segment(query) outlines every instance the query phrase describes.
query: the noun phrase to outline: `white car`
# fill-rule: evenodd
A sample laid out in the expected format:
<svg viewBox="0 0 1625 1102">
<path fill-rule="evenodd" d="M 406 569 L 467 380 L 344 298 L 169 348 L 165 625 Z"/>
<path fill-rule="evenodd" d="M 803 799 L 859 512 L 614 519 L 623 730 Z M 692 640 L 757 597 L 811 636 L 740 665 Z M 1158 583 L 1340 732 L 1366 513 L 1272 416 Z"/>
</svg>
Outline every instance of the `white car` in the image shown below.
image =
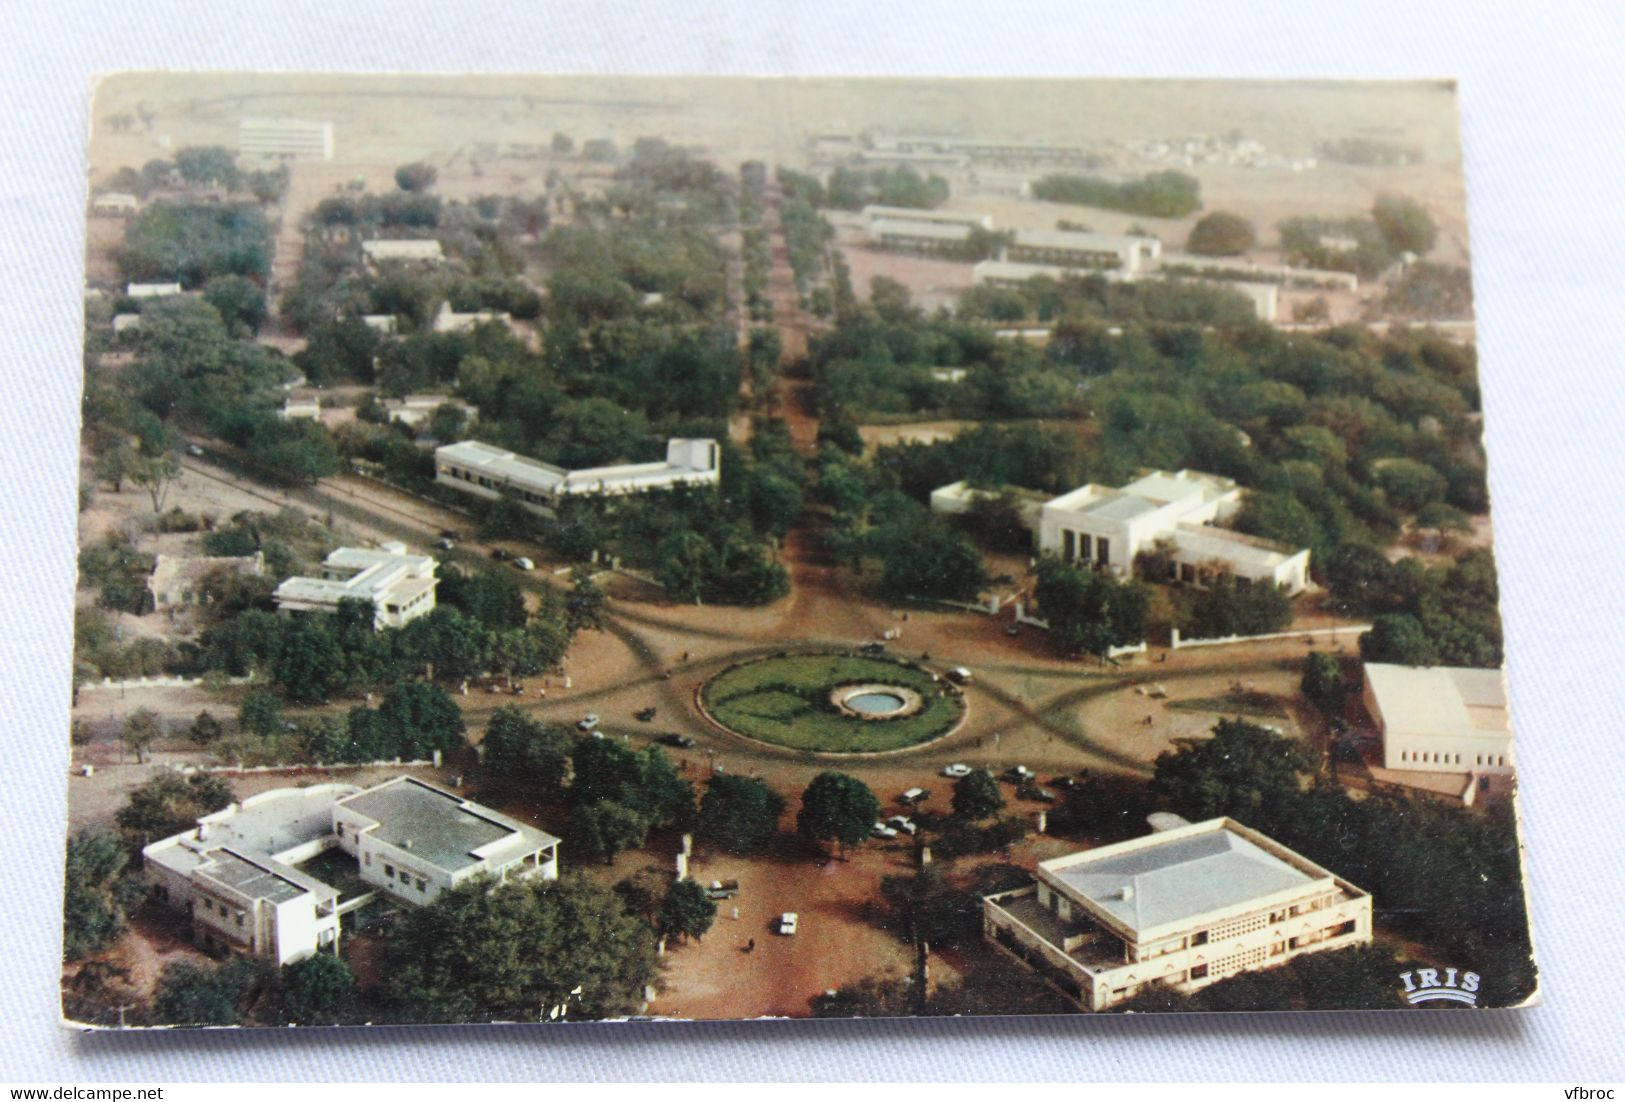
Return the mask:
<svg viewBox="0 0 1625 1102">
<path fill-rule="evenodd" d="M 601 721 L 599 716 L 595 713 L 587 713 L 577 724 L 578 729 L 582 731 L 593 731 L 598 727 Z"/>
<path fill-rule="evenodd" d="M 871 836 L 883 839 L 893 839 L 897 837 L 897 830 L 883 822 L 877 821 L 872 825 Z"/>
<path fill-rule="evenodd" d="M 968 776 L 973 770 L 967 765 L 963 763 L 954 763 L 942 768 L 942 774 L 944 777 L 955 778 L 962 778 Z"/>
<path fill-rule="evenodd" d="M 918 833 L 918 826 L 905 816 L 898 815 L 889 818 L 886 822 L 889 827 L 894 828 L 894 832 L 900 832 L 912 836 Z"/>
<path fill-rule="evenodd" d="M 794 912 L 785 912 L 780 917 L 777 924 L 777 933 L 786 936 L 791 936 L 796 933 L 798 924 L 798 914 Z"/>
<path fill-rule="evenodd" d="M 530 571 L 534 569 L 535 564 L 529 557 L 517 557 L 512 560 L 514 566 L 518 569 L 524 571 Z"/>
</svg>

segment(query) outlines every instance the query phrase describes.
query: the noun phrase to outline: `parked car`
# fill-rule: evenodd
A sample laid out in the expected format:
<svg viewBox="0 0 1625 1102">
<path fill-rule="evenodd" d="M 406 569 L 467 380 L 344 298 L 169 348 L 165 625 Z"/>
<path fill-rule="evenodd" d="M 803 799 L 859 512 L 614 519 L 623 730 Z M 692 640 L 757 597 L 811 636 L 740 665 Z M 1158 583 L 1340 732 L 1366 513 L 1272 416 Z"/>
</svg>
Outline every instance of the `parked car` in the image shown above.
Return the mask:
<svg viewBox="0 0 1625 1102">
<path fill-rule="evenodd" d="M 734 879 L 714 880 L 704 890 L 707 897 L 713 900 L 726 899 L 736 897 L 740 890 L 739 880 Z"/>
<path fill-rule="evenodd" d="M 455 542 L 449 538 L 442 537 L 436 541 L 435 546 L 438 550 L 449 551 L 455 548 Z"/>
<path fill-rule="evenodd" d="M 511 553 L 499 547 L 491 549 L 490 556 L 493 560 L 500 562 L 507 561 L 513 557 Z"/>
<path fill-rule="evenodd" d="M 646 707 L 635 712 L 635 717 L 638 721 L 645 722 L 651 722 L 655 717 L 658 710 L 654 707 Z"/>
<path fill-rule="evenodd" d="M 872 837 L 883 839 L 893 839 L 897 837 L 898 831 L 894 828 L 881 821 L 876 821 L 873 825 L 871 832 Z"/>
<path fill-rule="evenodd" d="M 1051 778 L 1047 783 L 1056 788 L 1067 791 L 1079 787 L 1080 781 L 1076 777 L 1069 775 L 1059 775 Z"/>
<path fill-rule="evenodd" d="M 1036 776 L 1034 772 L 1023 765 L 1018 764 L 1007 770 L 1002 776 L 1004 780 L 1019 784 L 1034 780 Z"/>
<path fill-rule="evenodd" d="M 587 713 L 577 724 L 577 728 L 582 731 L 593 731 L 598 727 L 601 721 L 599 716 L 595 713 Z"/>
<path fill-rule="evenodd" d="M 196 444 L 188 444 L 185 449 L 187 455 L 193 457 L 204 457 L 205 453 L 203 448 Z"/>
<path fill-rule="evenodd" d="M 867 642 L 859 647 L 859 652 L 865 655 L 874 656 L 886 653 L 886 645 L 881 642 Z"/>
<path fill-rule="evenodd" d="M 446 529 L 439 532 L 439 538 L 456 541 L 461 538 L 460 533 L 456 530 Z"/>
<path fill-rule="evenodd" d="M 534 563 L 529 557 L 520 556 L 512 560 L 514 566 L 518 569 L 524 571 L 530 571 L 534 569 Z"/>
<path fill-rule="evenodd" d="M 798 925 L 798 914 L 794 912 L 784 912 L 778 920 L 776 930 L 780 935 L 791 936 L 796 933 Z"/>
<path fill-rule="evenodd" d="M 953 682 L 960 685 L 970 684 L 973 679 L 972 671 L 965 667 L 960 666 L 954 667 L 946 671 L 946 676 Z"/>
<path fill-rule="evenodd" d="M 1021 785 L 1017 791 L 1017 795 L 1021 798 L 1047 803 L 1054 803 L 1058 798 L 1054 792 L 1040 786 L 1033 782 L 1028 782 Z"/>
<path fill-rule="evenodd" d="M 916 786 L 908 789 L 901 793 L 899 799 L 904 805 L 910 805 L 922 802 L 930 797 L 930 790 Z"/>
<path fill-rule="evenodd" d="M 683 749 L 690 749 L 697 745 L 696 739 L 688 736 L 673 732 L 660 735 L 655 740 L 658 744 Z"/>
<path fill-rule="evenodd" d="M 905 816 L 898 815 L 889 818 L 885 823 L 898 832 L 912 836 L 918 833 L 918 825 Z"/>
<path fill-rule="evenodd" d="M 941 772 L 944 777 L 955 778 L 962 778 L 969 775 L 973 770 L 966 764 L 956 762 L 944 767 Z"/>
</svg>

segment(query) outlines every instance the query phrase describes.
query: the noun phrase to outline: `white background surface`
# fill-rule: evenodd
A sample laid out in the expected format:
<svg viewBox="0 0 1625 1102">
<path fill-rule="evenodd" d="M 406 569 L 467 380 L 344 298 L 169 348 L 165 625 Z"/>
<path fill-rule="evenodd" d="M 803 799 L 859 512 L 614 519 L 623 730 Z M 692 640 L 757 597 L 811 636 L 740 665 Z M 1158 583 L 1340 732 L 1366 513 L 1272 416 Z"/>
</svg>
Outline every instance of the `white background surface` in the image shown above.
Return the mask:
<svg viewBox="0 0 1625 1102">
<path fill-rule="evenodd" d="M 1625 566 L 1622 503 L 1620 262 L 1625 255 L 1625 11 L 1619 3 L 1203 2 L 932 4 L 750 2 L 623 4 L 361 0 L 291 3 L 3 0 L 0 16 L 0 455 L 0 719 L 0 850 L 6 894 L 0 908 L 0 1079 L 60 1083 L 249 1079 L 898 1078 L 1619 1080 L 1625 1077 L 1620 1034 L 1625 852 L 1618 813 L 1625 748 Z M 71 598 L 74 564 L 85 140 L 91 74 L 137 68 L 789 74 L 1459 77 L 1492 483 L 1544 1006 L 1521 1012 L 1282 1016 L 622 1025 L 77 1036 L 56 1025 Z"/>
</svg>

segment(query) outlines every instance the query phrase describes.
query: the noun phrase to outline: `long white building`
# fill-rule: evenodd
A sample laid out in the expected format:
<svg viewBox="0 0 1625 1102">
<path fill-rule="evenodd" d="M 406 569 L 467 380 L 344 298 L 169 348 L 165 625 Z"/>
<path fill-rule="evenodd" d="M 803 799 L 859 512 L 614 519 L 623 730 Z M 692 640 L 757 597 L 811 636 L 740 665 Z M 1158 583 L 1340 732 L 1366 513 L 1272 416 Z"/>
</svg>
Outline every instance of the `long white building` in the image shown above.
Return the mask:
<svg viewBox="0 0 1625 1102">
<path fill-rule="evenodd" d="M 1308 586 L 1309 549 L 1290 550 L 1216 525 L 1239 512 L 1244 493 L 1232 479 L 1186 470 L 1175 472 L 1153 471 L 1118 489 L 1091 483 L 1045 503 L 1041 511 L 1038 534 L 1039 551 L 1121 577 L 1131 576 L 1138 553 L 1155 549 L 1161 540 L 1170 552 L 1170 580 L 1204 584 L 1223 571 L 1250 582 L 1270 584 L 1296 594 Z"/>
<path fill-rule="evenodd" d="M 878 221 L 925 222 L 948 225 L 962 225 L 991 231 L 995 227 L 992 215 L 959 211 L 887 206 L 883 205 L 870 205 L 863 208 L 862 215 L 866 222 L 871 225 Z"/>
<path fill-rule="evenodd" d="M 668 439 L 666 461 L 657 463 L 627 464 L 575 470 L 569 470 L 476 441 L 464 441 L 435 449 L 436 481 L 465 493 L 489 499 L 511 496 L 531 511 L 551 518 L 564 498 L 586 496 L 617 496 L 672 488 L 681 485 L 716 485 L 719 479 L 720 449 L 715 439 Z"/>
<path fill-rule="evenodd" d="M 375 264 L 388 261 L 439 263 L 445 259 L 443 249 L 439 239 L 370 239 L 362 242 L 362 250 L 366 259 Z"/>
<path fill-rule="evenodd" d="M 1160 987 L 1187 994 L 1236 974 L 1279 966 L 1303 954 L 1367 944 L 1372 939 L 1371 898 L 1366 892 L 1264 835 L 1226 817 L 1193 824 L 1182 822 L 1141 838 L 1040 862 L 1031 885 L 983 898 L 983 923 L 986 940 L 1041 975 L 1049 984 L 1087 1011 L 1105 1010 Z"/>
<path fill-rule="evenodd" d="M 330 161 L 334 155 L 334 137 L 333 124 L 329 121 L 255 118 L 242 120 L 239 126 L 239 151 L 243 156 L 284 158 L 293 157 L 313 157 Z"/>
<path fill-rule="evenodd" d="M 1161 256 L 1161 242 L 1157 238 L 1141 235 L 1100 233 L 1051 229 L 1018 229 L 1001 260 L 1093 268 L 1116 269 L 1132 274 Z"/>
<path fill-rule="evenodd" d="M 280 965 L 338 949 L 342 916 L 374 900 L 380 892 L 409 903 L 422 904 L 479 874 L 501 879 L 556 878 L 558 838 L 414 778 L 403 775 L 367 790 L 340 783 L 266 791 L 198 820 L 197 827 L 144 847 L 143 870 L 154 896 L 191 917 L 194 939 L 205 948 L 262 957 Z M 361 887 L 342 874 L 353 862 Z M 348 883 L 347 888 L 328 883 L 323 877 Z"/>
<path fill-rule="evenodd" d="M 1364 703 L 1382 737 L 1384 767 L 1389 770 L 1493 776 L 1513 774 L 1515 763 L 1503 671 L 1492 669 L 1441 667 L 1413 667 L 1374 663 L 1365 665 Z"/>
<path fill-rule="evenodd" d="M 281 583 L 272 595 L 281 612 L 337 613 L 340 601 L 350 599 L 369 601 L 374 606 L 376 627 L 398 628 L 435 609 L 437 561 L 432 556 L 407 554 L 404 545 L 390 541 L 377 550 L 358 548 L 338 548 L 324 560 L 321 577 L 294 576 Z"/>
</svg>

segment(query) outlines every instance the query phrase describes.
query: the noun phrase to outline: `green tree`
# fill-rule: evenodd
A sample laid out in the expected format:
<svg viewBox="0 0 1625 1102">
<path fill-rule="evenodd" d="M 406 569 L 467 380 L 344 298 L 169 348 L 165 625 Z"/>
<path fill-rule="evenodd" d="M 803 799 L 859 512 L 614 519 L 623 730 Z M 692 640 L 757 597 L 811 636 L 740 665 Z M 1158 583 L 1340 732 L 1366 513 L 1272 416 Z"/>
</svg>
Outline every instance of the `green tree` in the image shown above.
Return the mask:
<svg viewBox="0 0 1625 1102">
<path fill-rule="evenodd" d="M 1372 209 L 1372 217 L 1384 237 L 1395 252 L 1409 252 L 1422 257 L 1432 250 L 1437 240 L 1437 227 L 1425 208 L 1410 198 L 1388 194 L 1378 196 Z"/>
<path fill-rule="evenodd" d="M 70 837 L 67 847 L 64 898 L 64 958 L 70 961 L 78 960 L 111 944 L 124 928 L 124 911 L 117 885 L 119 875 L 127 864 L 128 856 L 118 837 L 105 829 L 91 826 Z"/>
<path fill-rule="evenodd" d="M 228 187 L 234 187 L 238 179 L 235 157 L 229 149 L 217 146 L 183 148 L 177 151 L 174 160 L 175 167 L 187 182 L 195 185 L 218 184 Z"/>
<path fill-rule="evenodd" d="M 243 1021 L 241 1006 L 247 996 L 264 978 L 264 962 L 252 960 L 239 960 L 215 967 L 180 961 L 168 965 L 163 972 L 153 1002 L 152 1013 L 158 1023 L 168 1025 L 213 1026 L 238 1025 Z"/>
<path fill-rule="evenodd" d="M 283 719 L 280 700 L 272 693 L 262 690 L 252 690 L 243 698 L 238 711 L 238 723 L 240 730 L 266 739 L 283 731 Z"/>
<path fill-rule="evenodd" d="M 164 735 L 164 726 L 158 715 L 151 710 L 143 707 L 139 708 L 127 715 L 121 727 L 120 734 L 121 743 L 135 755 L 137 762 L 144 762 L 148 760 L 148 751 L 151 745 Z"/>
<path fill-rule="evenodd" d="M 801 808 L 797 816 L 798 833 L 810 841 L 832 841 L 843 848 L 860 843 L 868 837 L 880 815 L 880 803 L 868 786 L 854 777 L 833 770 L 818 774 L 803 792 Z"/>
<path fill-rule="evenodd" d="M 138 452 L 130 458 L 125 474 L 130 480 L 147 492 L 155 515 L 161 512 L 169 491 L 182 472 L 182 467 L 178 456 L 170 452 L 164 452 L 157 455 L 147 455 Z"/>
<path fill-rule="evenodd" d="M 227 327 L 238 335 L 256 335 L 268 316 L 266 296 L 260 286 L 244 276 L 233 274 L 215 276 L 205 284 L 203 290 L 204 300 L 216 308 Z"/>
<path fill-rule="evenodd" d="M 700 801 L 696 836 L 702 841 L 730 853 L 743 855 L 762 852 L 777 834 L 780 819 L 786 807 L 786 801 L 767 784 L 754 778 L 723 774 L 712 779 Z"/>
<path fill-rule="evenodd" d="M 444 689 L 433 683 L 415 680 L 398 683 L 388 690 L 377 711 L 377 721 L 383 737 L 397 755 L 406 759 L 428 758 L 434 751 L 449 752 L 462 744 L 466 728 L 462 713 L 455 701 Z"/>
<path fill-rule="evenodd" d="M 1256 231 L 1251 222 L 1230 212 L 1215 211 L 1200 218 L 1192 229 L 1187 241 L 1186 250 L 1193 254 L 1209 256 L 1238 256 L 1252 248 L 1256 242 Z"/>
<path fill-rule="evenodd" d="M 552 137 L 550 147 L 553 153 L 559 155 L 569 155 L 574 151 L 575 143 L 570 136 L 562 132 L 555 132 Z"/>
<path fill-rule="evenodd" d="M 697 941 L 710 929 L 715 919 L 717 907 L 697 881 L 690 878 L 676 881 L 668 891 L 658 913 L 658 932 L 664 937 L 692 938 Z"/>
<path fill-rule="evenodd" d="M 234 794 L 228 782 L 212 773 L 196 773 L 184 776 L 164 771 L 132 791 L 125 806 L 116 813 L 115 820 L 127 849 L 135 853 L 151 842 L 191 829 L 200 817 L 223 809 L 233 801 Z"/>
<path fill-rule="evenodd" d="M 435 167 L 425 162 L 414 162 L 398 167 L 395 171 L 395 178 L 397 185 L 402 191 L 415 193 L 425 191 L 435 183 L 438 173 Z"/>
<path fill-rule="evenodd" d="M 554 881 L 528 880 L 496 884 L 480 879 L 447 892 L 428 906 L 411 909 L 381 952 L 384 998 L 402 1020 L 415 1022 L 547 1021 L 559 1017 L 591 1019 L 636 1013 L 643 1005 L 643 992 L 657 975 L 653 931 L 611 890 L 576 875 Z"/>
<path fill-rule="evenodd" d="M 1346 689 L 1336 657 L 1326 652 L 1315 652 L 1306 656 L 1301 686 L 1304 695 L 1330 716 L 1341 716 L 1345 704 Z"/>
<path fill-rule="evenodd" d="M 329 617 L 319 614 L 295 617 L 283 634 L 273 673 L 273 680 L 293 702 L 309 704 L 321 703 L 343 690 L 349 681 L 348 657 L 335 638 Z M 255 729 L 262 736 L 270 732 Z"/>
<path fill-rule="evenodd" d="M 325 953 L 320 953 L 283 967 L 280 976 L 283 1017 L 291 1024 L 310 1026 L 339 1024 L 351 1020 L 354 1011 L 355 979 L 348 966 L 337 956 Z"/>
<path fill-rule="evenodd" d="M 1175 811 L 1193 822 L 1228 815 L 1266 832 L 1283 817 L 1283 811 L 1302 789 L 1300 777 L 1310 769 L 1297 743 L 1239 719 L 1221 721 L 1215 726 L 1212 738 L 1187 745 L 1177 751 L 1164 751 L 1156 760 L 1152 789 Z"/>
<path fill-rule="evenodd" d="M 543 799 L 555 799 L 563 793 L 565 779 L 568 774 L 571 737 L 564 727 L 541 723 L 516 706 L 509 705 L 498 709 L 490 717 L 482 743 L 485 764 L 493 775 L 516 779 Z"/>
<path fill-rule="evenodd" d="M 1049 624 L 1051 637 L 1063 650 L 1104 656 L 1111 647 L 1138 643 L 1145 638 L 1149 613 L 1149 591 L 1143 583 L 1133 580 L 1121 583 L 1104 575 L 1079 569 L 1050 558 L 1040 561 L 1034 595 L 1042 615 Z"/>
<path fill-rule="evenodd" d="M 617 853 L 642 846 L 650 827 L 650 821 L 640 812 L 613 800 L 604 799 L 590 803 L 577 803 L 567 820 L 563 837 L 566 850 L 572 858 L 584 861 L 602 858 L 606 864 L 612 864 Z"/>
<path fill-rule="evenodd" d="M 715 552 L 710 543 L 703 536 L 691 531 L 678 531 L 662 541 L 657 552 L 657 578 L 668 595 L 676 599 L 700 604 L 702 595 L 710 588 L 719 568 Z"/>
<path fill-rule="evenodd" d="M 985 770 L 976 770 L 954 782 L 952 805 L 955 814 L 969 820 L 983 820 L 991 817 L 1004 808 L 1005 802 L 997 781 Z"/>
<path fill-rule="evenodd" d="M 200 745 L 209 745 L 223 736 L 224 732 L 223 726 L 207 709 L 199 712 L 187 731 L 187 738 Z"/>
<path fill-rule="evenodd" d="M 1401 613 L 1377 616 L 1372 620 L 1372 629 L 1360 636 L 1359 647 L 1362 660 L 1369 662 L 1414 666 L 1431 666 L 1438 662 L 1437 649 L 1418 619 L 1412 615 Z"/>
</svg>

